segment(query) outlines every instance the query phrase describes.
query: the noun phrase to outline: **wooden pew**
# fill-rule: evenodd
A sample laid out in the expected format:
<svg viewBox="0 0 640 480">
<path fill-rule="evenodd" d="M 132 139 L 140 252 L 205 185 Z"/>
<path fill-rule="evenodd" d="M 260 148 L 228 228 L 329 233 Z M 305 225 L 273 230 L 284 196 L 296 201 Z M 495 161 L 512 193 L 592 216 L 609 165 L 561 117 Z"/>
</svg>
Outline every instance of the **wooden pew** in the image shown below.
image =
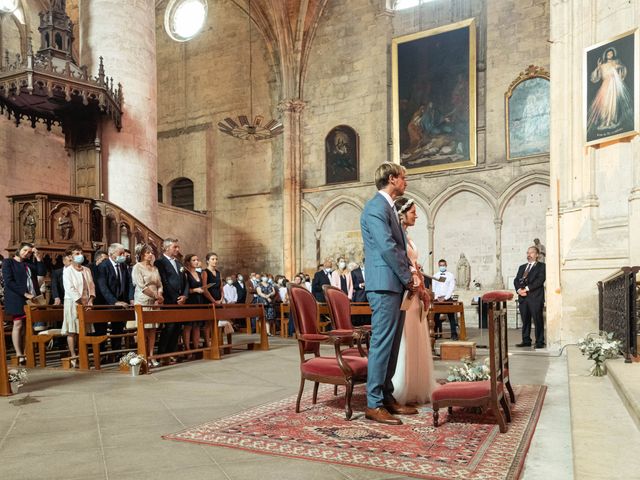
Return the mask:
<svg viewBox="0 0 640 480">
<path fill-rule="evenodd" d="M 101 370 L 101 365 L 100 358 L 101 354 L 100 349 L 101 344 L 110 338 L 123 338 L 136 336 L 136 332 L 118 334 L 90 335 L 91 326 L 98 323 L 119 322 L 125 322 L 129 320 L 134 320 L 134 312 L 133 308 L 125 308 L 110 306 L 86 306 L 78 305 L 77 310 L 79 322 L 78 351 L 80 370 L 90 370 L 88 347 L 92 345 L 92 350 L 95 370 Z M 126 350 L 119 350 L 117 351 L 106 351 L 105 354 L 121 353 Z"/>
<path fill-rule="evenodd" d="M 459 314 L 459 340 L 464 341 L 467 339 L 464 312 L 464 306 L 463 302 L 444 301 L 446 302 L 432 302 L 428 315 L 430 324 L 435 324 L 435 319 L 436 315 L 452 313 Z M 435 345 L 435 338 L 432 339 L 432 344 Z"/>
<path fill-rule="evenodd" d="M 61 333 L 50 331 L 58 328 L 62 324 L 64 309 L 62 305 L 56 306 L 51 305 L 41 306 L 25 305 L 26 318 L 25 333 L 25 348 L 26 364 L 28 368 L 36 368 L 36 349 L 39 360 L 40 367 L 46 367 L 46 347 L 49 342 L 55 338 L 64 337 Z M 35 332 L 33 327 L 35 322 L 41 322 L 47 324 L 48 329 L 41 333 Z"/>
<path fill-rule="evenodd" d="M 280 303 L 280 320 L 281 338 L 288 338 L 288 326 L 290 319 L 290 307 L 288 303 Z"/>
<path fill-rule="evenodd" d="M 288 338 L 288 324 L 290 320 L 290 308 L 289 304 L 284 303 L 280 305 L 280 318 L 281 338 Z M 370 306 L 367 302 L 356 302 L 350 304 L 350 309 L 351 315 L 370 315 L 372 314 Z M 321 322 L 320 314 L 329 315 L 329 309 L 327 303 L 318 303 L 318 329 L 323 331 L 326 330 L 326 322 Z"/>
<path fill-rule="evenodd" d="M 12 395 L 12 394 L 8 378 L 7 352 L 6 347 L 4 330 L 0 336 L 0 396 L 8 396 Z M 0 305 L 0 320 L 4 320 L 4 310 Z"/>
<path fill-rule="evenodd" d="M 212 345 L 218 345 L 218 357 L 219 359 L 222 351 L 229 351 L 234 348 L 245 346 L 250 350 L 256 349 L 259 350 L 269 350 L 268 338 L 266 328 L 266 321 L 263 304 L 225 304 L 215 306 L 214 313 L 217 327 L 219 321 L 224 320 L 230 321 L 241 318 L 252 318 L 257 317 L 258 321 L 256 328 L 260 335 L 260 343 L 253 342 L 236 344 L 221 344 L 219 328 L 212 329 Z"/>
<path fill-rule="evenodd" d="M 149 359 L 159 359 L 202 352 L 204 359 L 211 360 L 220 358 L 219 339 L 219 334 L 213 309 L 213 305 L 167 305 L 149 306 L 135 305 L 138 341 L 138 354 L 148 360 L 141 369 L 141 373 L 149 373 L 148 365 Z M 144 324 L 161 324 L 191 322 L 202 322 L 200 321 L 210 322 L 212 335 L 211 347 L 206 346 L 205 340 L 205 347 L 181 351 L 158 354 L 148 351 L 144 337 Z"/>
</svg>

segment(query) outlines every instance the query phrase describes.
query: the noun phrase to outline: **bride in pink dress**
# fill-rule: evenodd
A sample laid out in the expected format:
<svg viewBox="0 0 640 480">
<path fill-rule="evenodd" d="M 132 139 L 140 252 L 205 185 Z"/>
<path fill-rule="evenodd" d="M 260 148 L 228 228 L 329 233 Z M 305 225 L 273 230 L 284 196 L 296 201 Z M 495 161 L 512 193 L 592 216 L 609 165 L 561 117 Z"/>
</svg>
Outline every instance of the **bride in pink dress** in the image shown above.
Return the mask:
<svg viewBox="0 0 640 480">
<path fill-rule="evenodd" d="M 398 360 L 396 370 L 392 380 L 394 388 L 393 393 L 394 397 L 400 405 L 413 404 L 422 404 L 430 402 L 431 391 L 436 387 L 430 335 L 427 316 L 430 301 L 429 292 L 425 287 L 423 277 L 422 282 L 417 291 L 410 300 L 410 304 L 405 313 L 404 327 L 398 355 Z M 415 224 L 417 217 L 416 206 L 412 200 L 405 197 L 401 197 L 394 202 L 405 234 L 407 229 Z M 418 261 L 419 255 L 415 245 L 407 235 L 407 248 L 408 256 L 414 268 L 420 272 Z"/>
</svg>

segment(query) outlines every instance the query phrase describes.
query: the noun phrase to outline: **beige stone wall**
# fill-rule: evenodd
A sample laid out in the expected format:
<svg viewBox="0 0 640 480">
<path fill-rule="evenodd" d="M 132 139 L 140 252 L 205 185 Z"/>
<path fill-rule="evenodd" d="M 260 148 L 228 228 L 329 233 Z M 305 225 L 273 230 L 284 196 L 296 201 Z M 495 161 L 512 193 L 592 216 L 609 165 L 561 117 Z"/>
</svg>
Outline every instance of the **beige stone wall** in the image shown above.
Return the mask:
<svg viewBox="0 0 640 480">
<path fill-rule="evenodd" d="M 159 205 L 158 210 L 159 223 L 157 232 L 164 238 L 170 237 L 178 239 L 181 249 L 183 255 L 194 253 L 204 262 L 204 257 L 209 250 L 209 242 L 210 232 L 206 227 L 210 225 L 207 215 L 201 213 L 185 211 L 184 209 L 163 205 Z"/>
<path fill-rule="evenodd" d="M 165 199 L 170 197 L 166 186 L 178 176 L 189 177 L 194 183 L 196 209 L 210 211 L 213 219 L 209 248 L 215 250 L 230 268 L 267 270 L 276 273 L 282 270 L 282 212 L 281 191 L 282 187 L 281 140 L 254 143 L 240 140 L 221 134 L 215 125 L 226 117 L 249 113 L 249 29 L 246 15 L 230 0 L 210 2 L 207 25 L 200 35 L 187 43 L 177 43 L 170 39 L 164 29 L 164 7 L 157 8 L 158 100 L 158 182 L 165 186 Z M 274 70 L 270 65 L 264 42 L 254 25 L 253 34 L 253 77 L 254 115 L 259 113 L 272 118 L 277 116 L 277 101 L 272 92 L 274 88 Z"/>
</svg>

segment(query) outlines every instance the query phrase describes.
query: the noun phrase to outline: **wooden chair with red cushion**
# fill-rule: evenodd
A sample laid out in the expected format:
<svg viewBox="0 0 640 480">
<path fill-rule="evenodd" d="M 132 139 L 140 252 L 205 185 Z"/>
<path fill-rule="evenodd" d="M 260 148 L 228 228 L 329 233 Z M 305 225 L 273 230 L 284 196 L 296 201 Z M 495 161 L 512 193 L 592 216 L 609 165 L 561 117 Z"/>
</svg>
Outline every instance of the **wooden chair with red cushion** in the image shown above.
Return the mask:
<svg viewBox="0 0 640 480">
<path fill-rule="evenodd" d="M 351 319 L 350 301 L 347 295 L 341 289 L 328 285 L 324 285 L 323 289 L 325 297 L 329 310 L 333 332 L 347 333 L 351 333 L 354 339 L 355 347 L 346 349 L 341 352 L 343 356 L 367 356 L 368 344 L 367 344 L 370 331 L 370 326 L 354 328 Z"/>
<path fill-rule="evenodd" d="M 317 322 L 318 306 L 314 296 L 303 286 L 288 284 L 291 315 L 294 324 L 299 347 L 301 380 L 296 405 L 296 412 L 300 413 L 300 403 L 306 380 L 314 382 L 313 399 L 313 404 L 316 404 L 319 384 L 323 383 L 335 385 L 342 385 L 346 386 L 345 403 L 345 413 L 347 421 L 352 417 L 351 399 L 354 385 L 366 383 L 368 362 L 366 357 L 356 356 L 343 356 L 341 347 L 350 344 L 353 338 L 353 332 L 335 331 L 322 334 L 318 331 Z M 320 344 L 326 344 L 334 346 L 335 354 L 330 356 L 320 354 Z"/>
<path fill-rule="evenodd" d="M 503 362 L 501 351 L 499 347 L 501 326 L 499 315 L 488 315 L 489 329 L 489 339 L 490 379 L 483 381 L 450 382 L 436 387 L 431 396 L 433 411 L 434 428 L 438 426 L 439 408 L 447 407 L 451 416 L 453 407 L 480 407 L 483 412 L 490 408 L 495 416 L 501 433 L 505 433 L 507 429 L 506 423 L 511 421 L 511 414 L 508 403 L 504 395 Z M 501 405 L 504 412 L 504 417 L 500 409 Z"/>
<path fill-rule="evenodd" d="M 503 360 L 503 378 L 504 384 L 509 394 L 511 403 L 516 403 L 515 396 L 510 379 L 508 347 L 507 316 L 507 302 L 513 299 L 514 294 L 509 291 L 495 291 L 484 294 L 481 301 L 488 304 L 488 308 L 487 317 L 498 316 L 500 325 L 500 338 L 499 347 L 501 351 L 501 355 Z"/>
</svg>

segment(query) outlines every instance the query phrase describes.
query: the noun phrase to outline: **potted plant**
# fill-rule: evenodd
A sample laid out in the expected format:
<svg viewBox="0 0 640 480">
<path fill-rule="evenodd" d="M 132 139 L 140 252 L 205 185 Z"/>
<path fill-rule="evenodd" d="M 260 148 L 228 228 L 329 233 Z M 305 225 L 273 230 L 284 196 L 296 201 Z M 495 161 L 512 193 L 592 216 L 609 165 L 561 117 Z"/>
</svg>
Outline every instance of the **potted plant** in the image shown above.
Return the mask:
<svg viewBox="0 0 640 480">
<path fill-rule="evenodd" d="M 11 390 L 13 394 L 17 394 L 19 389 L 27 380 L 27 373 L 26 369 L 10 369 L 8 372 L 8 377 L 10 384 Z"/>
<path fill-rule="evenodd" d="M 137 353 L 132 351 L 121 357 L 119 363 L 121 367 L 126 366 L 130 367 L 131 376 L 138 376 L 139 374 L 142 363 L 146 362 L 145 358 Z"/>
<path fill-rule="evenodd" d="M 602 331 L 598 333 L 592 333 L 583 339 L 579 339 L 577 345 L 582 354 L 595 362 L 590 371 L 592 376 L 602 376 L 606 375 L 606 369 L 605 360 L 609 359 L 616 358 L 620 352 L 622 344 L 619 340 L 614 339 L 614 333 L 610 333 Z"/>
<path fill-rule="evenodd" d="M 452 382 L 475 381 L 482 381 L 490 379 L 489 359 L 488 358 L 481 364 L 474 362 L 467 357 L 461 360 L 462 365 L 449 367 L 449 374 L 446 381 Z"/>
</svg>

